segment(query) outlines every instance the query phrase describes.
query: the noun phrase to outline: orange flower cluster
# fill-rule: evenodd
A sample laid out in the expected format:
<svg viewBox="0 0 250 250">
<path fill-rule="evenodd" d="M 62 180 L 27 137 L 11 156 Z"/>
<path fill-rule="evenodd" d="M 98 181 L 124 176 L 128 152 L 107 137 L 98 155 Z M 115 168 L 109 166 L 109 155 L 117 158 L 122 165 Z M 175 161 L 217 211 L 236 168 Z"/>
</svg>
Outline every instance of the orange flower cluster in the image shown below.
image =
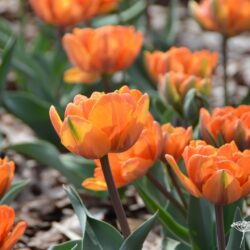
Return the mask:
<svg viewBox="0 0 250 250">
<path fill-rule="evenodd" d="M 95 29 L 87 28 L 83 29 L 75 28 L 73 32 L 66 34 L 63 38 L 63 44 L 67 54 L 71 62 L 75 67 L 67 71 L 65 75 L 65 81 L 70 82 L 94 82 L 100 78 L 104 74 L 110 74 L 127 68 L 132 64 L 139 53 L 143 42 L 143 36 L 132 27 L 116 26 L 106 26 Z"/>
<path fill-rule="evenodd" d="M 54 127 L 61 140 L 62 144 L 70 151 L 89 159 L 98 159 L 112 152 L 123 152 L 130 148 L 136 141 L 140 135 L 146 121 L 148 113 L 149 99 L 147 94 L 142 95 L 141 91 L 135 90 L 130 90 L 126 85 L 119 90 L 112 93 L 106 94 L 98 92 L 94 92 L 89 99 L 88 97 L 82 95 L 78 95 L 74 98 L 74 102 L 67 105 L 65 112 L 63 122 L 60 118 L 55 108 L 52 106 L 50 110 L 50 117 Z"/>
<path fill-rule="evenodd" d="M 169 123 L 162 125 L 163 140 L 163 144 L 162 159 L 165 159 L 165 154 L 169 154 L 173 156 L 173 158 L 177 161 L 179 161 L 183 152 L 185 147 L 188 145 L 192 138 L 192 127 L 188 127 L 187 129 L 180 127 L 174 127 Z"/>
<path fill-rule="evenodd" d="M 10 161 L 6 158 L 2 159 L 0 157 L 0 198 L 4 195 L 9 188 L 11 184 L 14 177 L 15 165 L 13 161 Z"/>
<path fill-rule="evenodd" d="M 151 53 L 146 51 L 145 56 L 146 62 L 149 73 L 153 79 L 159 83 L 158 85 L 160 94 L 166 99 L 168 103 L 172 104 L 174 107 L 179 106 L 178 109 L 181 109 L 184 98 L 189 89 L 194 88 L 198 91 L 206 95 L 210 95 L 211 83 L 211 76 L 217 63 L 218 58 L 218 54 L 214 52 L 212 53 L 205 50 L 194 52 L 192 53 L 188 48 L 171 48 L 169 51 L 165 52 L 156 51 Z"/>
<path fill-rule="evenodd" d="M 194 1 L 191 2 L 190 7 L 192 13 L 194 17 L 203 28 L 207 30 L 220 32 L 222 34 L 227 37 L 235 36 L 245 31 L 250 30 L 250 4 L 249 0 L 204 0 L 199 4 Z"/>
<path fill-rule="evenodd" d="M 226 144 L 219 148 L 208 145 L 203 141 L 191 141 L 190 145 L 185 148 L 183 155 L 184 160 L 188 177 L 183 174 L 174 159 L 171 155 L 166 155 L 166 159 L 180 180 L 189 193 L 196 197 L 203 197 L 207 199 L 211 202 L 218 205 L 224 205 L 229 204 L 237 200 L 246 195 L 250 192 L 250 170 L 249 166 L 250 156 L 250 150 L 246 150 L 243 152 L 239 151 L 235 143 L 233 142 Z"/>
<path fill-rule="evenodd" d="M 200 132 L 202 139 L 211 144 L 219 145 L 227 142 L 228 143 L 234 140 L 239 148 L 243 150 L 250 148 L 250 106 L 242 105 L 236 108 L 234 108 L 229 106 L 221 108 L 215 108 L 210 116 L 209 112 L 206 109 L 202 108 L 200 112 Z"/>
<path fill-rule="evenodd" d="M 161 152 L 162 142 L 162 136 L 161 129 L 159 124 L 153 120 L 153 117 L 149 114 L 144 128 L 139 138 L 133 146 L 128 150 L 122 153 L 116 154 L 109 154 L 109 158 L 111 167 L 112 174 L 117 188 L 119 188 L 130 183 L 136 179 L 142 177 L 155 162 L 158 158 Z M 107 190 L 107 186 L 105 180 L 102 170 L 101 165 L 99 160 L 96 160 L 96 167 L 93 178 L 89 178 L 85 180 L 82 184 L 85 188 L 97 191 Z"/>
<path fill-rule="evenodd" d="M 106 13 L 116 8 L 119 4 L 119 0 L 29 0 L 32 7 L 38 16 L 47 23 L 62 27 L 76 24 L 79 22 L 85 21 L 91 18 L 96 15 Z"/>
<path fill-rule="evenodd" d="M 1 205 L 0 208 L 0 250 L 11 250 L 15 244 L 23 234 L 27 226 L 25 222 L 20 222 L 16 225 L 14 229 L 12 230 L 14 223 L 15 217 L 15 213 L 13 209 L 12 208 L 5 205 Z"/>
</svg>

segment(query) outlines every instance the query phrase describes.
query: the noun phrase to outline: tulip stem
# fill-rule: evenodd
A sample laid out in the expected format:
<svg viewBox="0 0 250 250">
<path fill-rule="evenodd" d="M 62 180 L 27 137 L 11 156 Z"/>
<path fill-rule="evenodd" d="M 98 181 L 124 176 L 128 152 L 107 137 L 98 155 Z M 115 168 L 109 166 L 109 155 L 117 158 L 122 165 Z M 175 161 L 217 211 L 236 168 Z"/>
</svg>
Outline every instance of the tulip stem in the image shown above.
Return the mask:
<svg viewBox="0 0 250 250">
<path fill-rule="evenodd" d="M 227 105 L 228 105 L 228 77 L 227 72 L 228 56 L 228 51 L 227 47 L 228 43 L 228 38 L 225 36 L 223 36 L 222 41 L 222 53 L 223 59 L 222 57 L 223 63 L 223 79 L 224 95 L 224 104 Z"/>
<path fill-rule="evenodd" d="M 110 83 L 109 79 L 110 81 L 110 79 L 108 75 L 107 74 L 103 74 L 102 77 L 102 81 L 105 93 L 107 93 L 111 92 Z"/>
<path fill-rule="evenodd" d="M 183 205 L 186 210 L 188 207 L 187 203 L 180 188 L 172 170 L 168 165 L 166 161 L 165 164 L 165 165 L 169 176 L 171 180 L 172 184 L 176 190 L 178 195 L 179 195 L 180 200 L 181 200 Z"/>
<path fill-rule="evenodd" d="M 223 208 L 223 206 L 221 205 L 215 205 L 216 224 L 217 240 L 217 246 L 218 250 L 225 250 L 225 240 L 224 225 Z"/>
<path fill-rule="evenodd" d="M 127 220 L 126 215 L 121 202 L 117 188 L 116 188 L 114 180 L 112 174 L 109 162 L 108 155 L 104 155 L 100 160 L 105 179 L 108 189 L 111 200 L 113 206 L 118 220 L 121 228 L 122 233 L 126 239 L 130 234 L 130 229 Z"/>
<path fill-rule="evenodd" d="M 147 176 L 148 178 L 155 187 L 176 207 L 184 216 L 185 218 L 187 215 L 187 213 L 180 203 L 173 197 L 171 193 L 167 191 L 167 190 L 153 175 L 149 173 L 147 173 Z"/>
</svg>

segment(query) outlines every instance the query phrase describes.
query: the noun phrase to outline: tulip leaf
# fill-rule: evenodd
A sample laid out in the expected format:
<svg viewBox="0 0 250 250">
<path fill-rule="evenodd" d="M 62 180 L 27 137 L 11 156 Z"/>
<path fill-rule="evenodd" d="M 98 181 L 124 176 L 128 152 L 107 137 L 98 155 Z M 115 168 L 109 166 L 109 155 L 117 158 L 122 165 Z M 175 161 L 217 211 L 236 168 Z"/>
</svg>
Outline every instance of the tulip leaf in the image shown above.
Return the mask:
<svg viewBox="0 0 250 250">
<path fill-rule="evenodd" d="M 80 240 L 77 240 L 73 241 L 69 241 L 65 243 L 50 247 L 48 250 L 81 250 L 82 248 L 81 249 L 82 241 Z"/>
<path fill-rule="evenodd" d="M 40 138 L 50 141 L 57 145 L 60 145 L 58 137 L 55 132 L 53 128 L 49 119 L 49 111 L 50 103 L 47 102 L 29 93 L 19 91 L 17 92 L 5 91 L 3 98 L 4 105 L 8 111 L 14 115 L 19 118 L 33 129 Z"/>
<path fill-rule="evenodd" d="M 191 239 L 192 239 L 193 248 L 196 249 L 205 250 L 209 250 L 214 249 L 216 245 L 216 241 L 214 237 L 214 230 L 213 211 L 211 206 L 208 201 L 207 201 L 203 199 L 198 199 L 190 195 L 189 212 L 188 221 Z"/>
<path fill-rule="evenodd" d="M 19 153 L 23 154 L 36 160 L 39 162 L 52 167 L 57 170 L 69 180 L 73 184 L 78 188 L 81 188 L 81 182 L 86 178 L 92 175 L 93 168 L 92 161 L 84 160 L 84 159 L 70 154 L 62 155 L 60 153 L 56 147 L 48 142 L 39 140 L 31 143 L 24 143 L 12 145 L 5 149 L 10 149 L 14 150 Z"/>
<path fill-rule="evenodd" d="M 223 208 L 224 222 L 225 234 L 227 234 L 231 228 L 231 225 L 233 222 L 234 215 L 237 208 L 242 208 L 243 203 L 243 199 L 239 199 L 239 200 L 235 202 L 225 206 Z"/>
<path fill-rule="evenodd" d="M 126 239 L 125 240 L 119 250 L 127 250 L 131 249 L 136 250 L 141 250 L 142 248 L 142 246 L 148 234 L 152 228 L 156 220 L 158 212 L 156 212 L 153 216 L 146 221 L 138 228 Z"/>
<path fill-rule="evenodd" d="M 119 232 L 113 227 L 107 223 L 93 218 L 84 205 L 81 199 L 73 187 L 66 187 L 65 189 L 71 201 L 80 222 L 83 235 L 83 249 L 100 250 L 110 249 L 111 250 L 115 250 L 119 249 L 123 241 L 123 238 Z"/>
<path fill-rule="evenodd" d="M 26 181 L 19 181 L 13 184 L 4 196 L 0 200 L 0 204 L 9 204 L 15 199 L 17 195 L 21 192 L 28 186 L 30 182 L 29 180 L 24 180 Z"/>
<path fill-rule="evenodd" d="M 3 51 L 2 57 L 1 60 L 2 62 L 0 68 L 0 89 L 1 101 L 3 97 L 3 92 L 5 87 L 5 83 L 7 75 L 8 72 L 11 64 L 12 55 L 15 47 L 15 42 L 16 42 L 14 38 L 10 38 L 5 47 Z"/>
<path fill-rule="evenodd" d="M 231 228 L 230 231 L 228 243 L 226 249 L 227 250 L 245 250 L 245 239 L 242 238 L 244 234 L 235 228 Z M 243 221 L 242 216 L 241 210 L 238 207 L 235 212 L 234 218 L 234 222 L 238 222 Z M 243 239 L 242 245 L 241 247 L 241 243 L 242 239 Z"/>
<path fill-rule="evenodd" d="M 140 195 L 149 209 L 150 210 L 154 212 L 158 211 L 159 215 L 158 216 L 159 220 L 164 227 L 168 230 L 179 240 L 188 245 L 190 244 L 189 242 L 189 238 L 188 229 L 181 225 L 177 223 L 173 217 L 162 207 L 146 192 L 138 185 L 136 185 L 137 190 Z"/>
</svg>

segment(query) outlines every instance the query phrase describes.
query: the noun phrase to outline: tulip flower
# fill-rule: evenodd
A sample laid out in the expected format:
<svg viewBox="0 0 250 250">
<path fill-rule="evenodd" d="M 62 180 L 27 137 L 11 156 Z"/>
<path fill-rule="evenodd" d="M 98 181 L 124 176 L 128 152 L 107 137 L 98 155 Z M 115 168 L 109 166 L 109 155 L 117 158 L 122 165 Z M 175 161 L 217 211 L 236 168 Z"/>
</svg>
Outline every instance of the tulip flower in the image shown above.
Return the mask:
<svg viewBox="0 0 250 250">
<path fill-rule="evenodd" d="M 50 24 L 62 27 L 64 27 L 85 21 L 96 15 L 100 7 L 100 0 L 29 0 L 32 7 L 36 14 L 44 21 Z"/>
<path fill-rule="evenodd" d="M 188 48 L 177 48 L 173 47 L 169 51 L 163 52 L 159 51 L 151 52 L 146 52 L 145 55 L 146 65 L 149 73 L 152 78 L 157 82 L 158 82 L 160 76 L 170 72 L 202 78 L 210 78 L 214 70 L 217 63 L 218 58 L 218 54 L 215 52 L 211 52 L 204 50 L 195 52 L 191 52 Z"/>
<path fill-rule="evenodd" d="M 200 134 L 203 140 L 210 144 L 219 145 L 226 142 L 228 143 L 234 140 L 240 149 L 246 149 L 250 148 L 250 106 L 244 105 L 238 106 L 240 107 L 234 108 L 229 106 L 221 108 L 215 108 L 210 116 L 209 112 L 205 109 L 203 107 L 200 111 Z"/>
<path fill-rule="evenodd" d="M 70 151 L 89 159 L 98 159 L 109 153 L 119 153 L 128 150 L 136 141 L 139 137 L 146 121 L 148 113 L 149 99 L 147 94 L 142 95 L 142 93 L 138 90 L 130 90 L 126 85 L 120 89 L 114 92 L 106 94 L 99 92 L 94 92 L 89 99 L 86 96 L 80 95 L 75 96 L 73 103 L 69 103 L 66 108 L 63 122 L 60 118 L 54 106 L 50 107 L 50 118 L 55 129 L 60 138 L 63 145 Z"/>
<path fill-rule="evenodd" d="M 156 51 L 151 53 L 149 52 L 145 53 L 146 64 L 150 75 L 158 84 L 158 89 L 160 94 L 166 102 L 170 104 L 182 115 L 184 99 L 187 93 L 191 88 L 195 88 L 200 93 L 207 96 L 211 93 L 211 76 L 217 63 L 218 56 L 216 52 L 212 53 L 205 50 L 192 53 L 188 48 L 171 48 L 169 51 L 165 52 Z"/>
<path fill-rule="evenodd" d="M 163 143 L 162 157 L 164 160 L 165 154 L 169 154 L 173 156 L 174 159 L 178 162 L 180 159 L 185 147 L 188 145 L 192 138 L 192 127 L 189 127 L 186 129 L 182 127 L 174 127 L 169 123 L 162 125 Z"/>
<path fill-rule="evenodd" d="M 139 138 L 135 144 L 131 148 L 124 152 L 116 154 L 109 154 L 109 158 L 111 167 L 112 174 L 117 188 L 124 186 L 145 175 L 148 170 L 155 162 L 159 156 L 161 152 L 162 142 L 162 137 L 160 125 L 155 121 L 154 121 L 152 116 L 149 114 L 144 128 Z M 89 178 L 85 180 L 82 184 L 85 188 L 97 191 L 107 190 L 107 186 L 105 180 L 101 166 L 100 161 L 96 159 L 96 167 L 93 178 Z"/>
<path fill-rule="evenodd" d="M 75 28 L 72 33 L 66 34 L 63 38 L 63 44 L 71 63 L 86 75 L 90 74 L 95 80 L 99 78 L 103 75 L 111 74 L 128 68 L 132 64 L 139 53 L 143 42 L 143 36 L 132 27 L 118 26 L 106 26 L 95 29 L 87 28 L 83 29 Z"/>
<path fill-rule="evenodd" d="M 25 222 L 20 222 L 15 226 L 13 230 L 12 230 L 14 223 L 15 217 L 15 213 L 13 209 L 12 208 L 5 205 L 1 205 L 0 208 L 0 249 L 3 250 L 11 250 L 16 243 L 23 234 L 27 226 Z"/>
<path fill-rule="evenodd" d="M 11 184 L 14 177 L 15 165 L 13 161 L 10 161 L 6 158 L 1 159 L 0 157 L 0 198 L 2 197 L 9 188 Z"/>
<path fill-rule="evenodd" d="M 204 29 L 212 31 L 216 31 L 222 34 L 227 37 L 235 36 L 245 31 L 250 30 L 250 4 L 249 0 L 237 0 L 239 1 L 231 0 L 203 0 L 199 5 L 196 1 L 191 1 L 190 6 L 191 11 L 194 17 L 197 21 Z"/>
<path fill-rule="evenodd" d="M 210 145 L 207 145 L 205 141 L 191 141 L 190 145 L 186 147 L 183 153 L 183 157 L 186 169 L 187 176 L 182 173 L 173 156 L 167 154 L 166 157 L 167 161 L 178 177 L 180 181 L 189 193 L 196 197 L 203 197 L 215 204 L 220 206 L 232 203 L 250 193 L 250 170 L 249 166 L 250 156 L 250 150 L 239 151 L 235 143 L 233 142 L 224 145 L 219 148 L 216 148 Z"/>
</svg>

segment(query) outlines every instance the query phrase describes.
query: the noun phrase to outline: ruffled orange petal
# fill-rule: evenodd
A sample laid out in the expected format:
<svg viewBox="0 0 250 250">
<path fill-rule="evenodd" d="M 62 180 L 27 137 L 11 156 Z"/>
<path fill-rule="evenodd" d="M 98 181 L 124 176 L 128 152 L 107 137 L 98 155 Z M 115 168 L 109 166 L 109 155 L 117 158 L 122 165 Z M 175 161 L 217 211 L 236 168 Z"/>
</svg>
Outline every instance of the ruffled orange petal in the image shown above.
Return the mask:
<svg viewBox="0 0 250 250">
<path fill-rule="evenodd" d="M 70 116 L 65 119 L 61 132 L 61 138 L 62 144 L 72 152 L 82 155 L 86 158 L 92 159 L 96 159 L 100 158 L 108 153 L 110 149 L 110 143 L 108 137 L 100 130 L 92 125 L 89 121 L 79 117 L 75 116 Z"/>
<path fill-rule="evenodd" d="M 94 83 L 100 79 L 100 74 L 95 72 L 87 72 L 82 70 L 77 67 L 72 67 L 64 72 L 64 81 L 68 83 Z"/>
<path fill-rule="evenodd" d="M 204 197 L 208 199 L 211 202 L 216 204 L 225 205 L 233 202 L 239 199 L 242 195 L 242 190 L 239 183 L 237 179 L 236 179 L 226 171 L 224 170 L 219 170 L 211 176 L 203 186 L 202 190 Z"/>
<path fill-rule="evenodd" d="M 197 197 L 202 197 L 202 194 L 192 181 L 183 174 L 177 164 L 173 157 L 170 155 L 166 154 L 165 156 L 167 161 L 174 171 L 182 184 L 187 190 L 190 193 L 194 196 Z"/>
<path fill-rule="evenodd" d="M 26 222 L 19 222 L 11 233 L 12 234 L 8 235 L 4 242 L 4 243 L 0 248 L 2 250 L 11 250 L 15 244 L 24 233 L 24 230 L 25 232 L 27 226 Z"/>
<path fill-rule="evenodd" d="M 49 112 L 50 119 L 52 123 L 55 130 L 60 137 L 60 133 L 62 126 L 62 121 L 54 106 L 51 106 Z"/>
</svg>

